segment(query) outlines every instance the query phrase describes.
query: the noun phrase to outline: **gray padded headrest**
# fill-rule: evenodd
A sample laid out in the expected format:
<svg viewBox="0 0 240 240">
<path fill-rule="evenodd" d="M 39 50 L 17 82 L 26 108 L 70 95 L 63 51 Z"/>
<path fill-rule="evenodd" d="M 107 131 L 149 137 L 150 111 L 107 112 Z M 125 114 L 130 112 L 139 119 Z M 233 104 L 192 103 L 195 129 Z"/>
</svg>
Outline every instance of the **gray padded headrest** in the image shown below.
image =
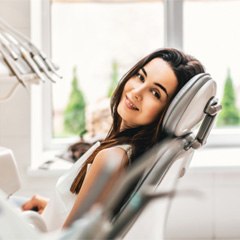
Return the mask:
<svg viewBox="0 0 240 240">
<path fill-rule="evenodd" d="M 216 94 L 216 84 L 209 74 L 205 73 L 201 73 L 196 75 L 188 81 L 186 85 L 179 91 L 172 101 L 164 117 L 163 122 L 163 127 L 166 131 L 175 135 L 176 136 L 181 136 L 189 132 L 202 120 L 204 113 L 204 109 L 209 100 Z"/>
</svg>

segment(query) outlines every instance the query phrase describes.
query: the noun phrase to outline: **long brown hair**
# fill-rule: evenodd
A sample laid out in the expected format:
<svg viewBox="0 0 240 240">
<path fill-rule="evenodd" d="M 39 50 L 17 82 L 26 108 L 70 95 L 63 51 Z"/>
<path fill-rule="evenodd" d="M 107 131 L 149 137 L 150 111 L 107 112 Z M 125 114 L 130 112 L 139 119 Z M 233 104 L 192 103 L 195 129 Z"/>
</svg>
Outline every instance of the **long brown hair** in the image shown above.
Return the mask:
<svg viewBox="0 0 240 240">
<path fill-rule="evenodd" d="M 96 149 L 83 165 L 71 186 L 70 191 L 77 194 L 80 190 L 85 177 L 88 164 L 93 162 L 96 155 L 103 149 L 122 144 L 129 144 L 132 148 L 132 153 L 129 162 L 133 162 L 139 156 L 144 152 L 149 149 L 157 142 L 161 140 L 166 136 L 162 129 L 162 120 L 165 112 L 170 102 L 166 105 L 164 110 L 155 121 L 148 125 L 131 128 L 120 131 L 120 126 L 122 120 L 117 111 L 118 104 L 120 103 L 121 98 L 126 82 L 138 73 L 138 71 L 154 58 L 160 58 L 167 62 L 174 72 L 178 81 L 178 86 L 175 95 L 186 83 L 189 80 L 196 74 L 205 72 L 203 65 L 195 58 L 176 49 L 170 48 L 165 48 L 163 49 L 159 49 L 148 55 L 142 59 L 123 76 L 116 89 L 111 100 L 111 111 L 113 119 L 113 123 L 109 132 L 105 140 L 102 141 L 100 146 Z"/>
</svg>

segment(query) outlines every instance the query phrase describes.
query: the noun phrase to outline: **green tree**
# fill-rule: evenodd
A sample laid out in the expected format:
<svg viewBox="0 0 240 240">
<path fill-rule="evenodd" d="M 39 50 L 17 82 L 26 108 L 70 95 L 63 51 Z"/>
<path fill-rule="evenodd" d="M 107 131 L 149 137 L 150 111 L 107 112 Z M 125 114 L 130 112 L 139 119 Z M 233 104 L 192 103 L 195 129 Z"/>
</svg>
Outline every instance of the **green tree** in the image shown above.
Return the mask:
<svg viewBox="0 0 240 240">
<path fill-rule="evenodd" d="M 64 128 L 66 132 L 73 134 L 77 134 L 81 136 L 82 137 L 86 131 L 86 130 L 85 109 L 86 105 L 83 92 L 79 89 L 78 84 L 77 67 L 76 69 L 76 65 L 73 69 L 73 73 L 72 86 L 71 92 L 67 106 L 64 112 Z"/>
<path fill-rule="evenodd" d="M 221 104 L 222 104 L 222 110 L 219 115 L 217 123 L 218 126 L 231 126 L 238 125 L 240 122 L 240 117 L 239 112 L 236 106 L 236 97 L 232 79 L 230 72 L 230 71 L 228 68 L 227 76 L 225 81 L 224 90 L 223 96 Z"/>
<path fill-rule="evenodd" d="M 112 64 L 112 69 L 111 80 L 107 95 L 108 98 L 109 96 L 109 99 L 112 95 L 118 84 L 118 65 L 116 61 L 113 61 Z"/>
</svg>

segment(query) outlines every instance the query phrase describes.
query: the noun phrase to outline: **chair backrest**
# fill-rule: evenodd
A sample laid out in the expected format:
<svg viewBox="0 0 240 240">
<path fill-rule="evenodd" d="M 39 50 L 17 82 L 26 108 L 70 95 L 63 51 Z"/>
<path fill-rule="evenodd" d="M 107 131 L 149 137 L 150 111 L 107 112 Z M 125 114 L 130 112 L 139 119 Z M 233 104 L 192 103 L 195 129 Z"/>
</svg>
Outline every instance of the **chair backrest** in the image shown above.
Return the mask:
<svg viewBox="0 0 240 240">
<path fill-rule="evenodd" d="M 106 214 L 112 217 L 111 212 L 119 203 L 119 198 L 123 195 L 131 181 L 135 180 L 141 176 L 140 180 L 127 202 L 122 208 L 119 215 L 113 221 L 111 230 L 106 235 L 107 240 L 119 237 L 126 239 L 163 239 L 164 233 L 164 227 L 170 203 L 171 197 L 166 197 L 167 193 L 172 193 L 175 189 L 178 177 L 182 176 L 191 160 L 195 149 L 200 147 L 204 144 L 213 125 L 214 119 L 217 113 L 221 108 L 215 97 L 216 91 L 216 84 L 209 74 L 203 73 L 195 76 L 182 88 L 172 101 L 164 118 L 163 123 L 164 129 L 171 137 L 155 146 L 147 153 L 143 155 L 136 165 L 132 167 L 124 178 L 122 185 L 115 194 L 108 205 L 106 203 Z M 152 198 L 156 198 L 156 196 L 166 196 L 160 200 L 156 200 L 148 201 Z M 198 127 L 196 137 L 193 131 Z"/>
</svg>

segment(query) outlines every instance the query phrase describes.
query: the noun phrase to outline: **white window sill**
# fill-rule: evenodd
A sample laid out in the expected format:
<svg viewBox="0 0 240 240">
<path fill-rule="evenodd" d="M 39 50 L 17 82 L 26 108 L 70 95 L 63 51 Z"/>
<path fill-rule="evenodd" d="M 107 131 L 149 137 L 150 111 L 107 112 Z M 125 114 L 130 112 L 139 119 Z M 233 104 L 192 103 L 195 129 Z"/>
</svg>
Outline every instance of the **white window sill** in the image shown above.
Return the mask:
<svg viewBox="0 0 240 240">
<path fill-rule="evenodd" d="M 192 160 L 189 167 L 192 168 L 201 170 L 201 169 L 205 170 L 210 169 L 208 170 L 216 169 L 220 170 L 235 169 L 240 167 L 240 162 L 239 158 L 240 154 L 240 147 L 227 147 L 211 148 L 210 147 L 206 148 L 200 149 L 196 151 Z"/>
<path fill-rule="evenodd" d="M 63 173 L 67 171 L 73 164 L 73 162 L 69 159 L 71 159 L 67 154 L 67 150 L 70 145 L 79 141 L 79 137 L 74 137 L 76 138 L 60 139 L 54 139 L 49 145 L 50 148 L 47 148 L 38 154 L 35 154 L 33 157 L 32 165 L 28 171 L 29 176 L 30 175 L 39 175 L 50 175 L 51 173 L 56 174 Z M 100 135 L 99 135 L 94 138 L 90 138 L 89 136 L 84 136 L 84 141 L 90 143 L 94 143 L 99 140 L 103 139 L 106 136 Z M 64 159 L 59 156 L 64 155 L 66 159 Z"/>
<path fill-rule="evenodd" d="M 56 156 L 59 154 L 59 151 L 53 150 L 52 150 L 47 151 L 43 152 L 43 160 L 37 165 L 33 167 L 33 166 L 30 167 L 27 172 L 28 174 L 28 176 L 60 176 L 66 172 L 66 171 L 74 164 L 69 161 L 62 159 Z"/>
<path fill-rule="evenodd" d="M 239 156 L 240 156 L 240 147 L 227 147 L 225 148 L 203 148 L 195 151 L 194 155 L 189 167 L 190 170 L 199 171 L 213 171 L 239 170 L 240 164 Z M 39 176 L 58 177 L 65 173 L 72 165 L 73 163 L 70 162 L 57 157 L 55 156 L 60 152 L 56 151 L 48 151 L 44 153 L 44 159 L 43 163 L 51 160 L 51 164 L 47 164 L 45 169 L 42 164 L 37 167 L 28 169 L 28 175 L 31 176 L 37 177 Z"/>
</svg>

